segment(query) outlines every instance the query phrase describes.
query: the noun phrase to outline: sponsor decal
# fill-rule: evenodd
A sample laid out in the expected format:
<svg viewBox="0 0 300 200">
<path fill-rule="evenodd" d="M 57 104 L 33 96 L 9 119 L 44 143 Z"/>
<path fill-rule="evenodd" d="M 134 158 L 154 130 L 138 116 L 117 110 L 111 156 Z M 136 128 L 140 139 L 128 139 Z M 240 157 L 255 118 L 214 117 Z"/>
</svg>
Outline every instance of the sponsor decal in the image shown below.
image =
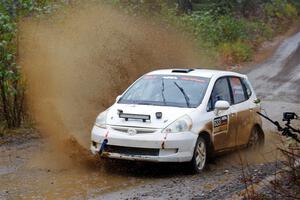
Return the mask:
<svg viewBox="0 0 300 200">
<path fill-rule="evenodd" d="M 163 76 L 163 79 L 172 79 L 176 80 L 179 79 L 175 76 Z"/>
<path fill-rule="evenodd" d="M 215 118 L 214 117 L 213 123 L 214 133 L 223 132 L 228 130 L 228 116 L 226 115 L 222 116 L 219 117 Z"/>
<path fill-rule="evenodd" d="M 151 79 L 149 80 L 153 79 L 156 79 L 158 77 L 156 76 L 150 75 L 146 75 L 142 78 L 145 79 Z"/>
<path fill-rule="evenodd" d="M 205 83 L 205 80 L 201 79 L 194 77 L 196 78 L 192 77 L 182 77 L 180 78 L 181 80 L 192 81 L 200 83 Z"/>
</svg>

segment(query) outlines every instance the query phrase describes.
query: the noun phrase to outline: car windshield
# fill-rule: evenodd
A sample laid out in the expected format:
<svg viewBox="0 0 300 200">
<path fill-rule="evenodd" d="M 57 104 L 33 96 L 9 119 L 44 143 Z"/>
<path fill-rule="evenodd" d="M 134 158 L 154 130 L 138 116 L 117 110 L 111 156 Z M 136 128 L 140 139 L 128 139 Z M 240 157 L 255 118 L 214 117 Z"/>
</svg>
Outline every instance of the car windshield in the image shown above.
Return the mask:
<svg viewBox="0 0 300 200">
<path fill-rule="evenodd" d="M 187 76 L 179 75 L 181 76 L 169 75 L 145 75 L 129 88 L 126 92 L 120 99 L 117 103 L 126 104 L 132 104 L 151 105 L 166 106 L 185 107 L 189 107 L 194 108 L 201 104 L 202 100 L 204 96 L 209 82 L 209 78 L 191 76 Z"/>
</svg>

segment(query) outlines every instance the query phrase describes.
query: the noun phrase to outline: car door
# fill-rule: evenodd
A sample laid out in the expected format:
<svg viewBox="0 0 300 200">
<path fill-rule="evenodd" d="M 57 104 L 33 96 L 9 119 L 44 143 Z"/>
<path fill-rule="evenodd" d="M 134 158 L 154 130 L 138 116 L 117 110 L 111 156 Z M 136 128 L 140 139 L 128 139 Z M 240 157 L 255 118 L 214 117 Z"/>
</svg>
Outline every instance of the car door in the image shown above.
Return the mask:
<svg viewBox="0 0 300 200">
<path fill-rule="evenodd" d="M 237 123 L 236 124 L 236 133 L 235 137 L 230 138 L 230 142 L 229 146 L 233 147 L 235 146 L 239 146 L 243 145 L 247 143 L 252 126 L 252 113 L 250 112 L 253 112 L 249 105 L 248 99 L 248 95 L 246 91 L 246 89 L 241 80 L 241 78 L 237 77 L 230 77 L 229 80 L 233 99 L 233 103 L 232 107 L 236 112 Z"/>
<path fill-rule="evenodd" d="M 230 106 L 230 108 L 226 110 L 220 111 L 217 113 L 213 110 L 215 110 L 214 106 L 217 101 L 220 100 L 224 100 L 229 102 L 229 104 L 232 104 L 232 99 L 230 89 L 229 81 L 227 77 L 222 77 L 217 80 L 214 85 L 208 105 L 208 110 L 209 112 L 213 112 L 212 125 L 212 136 L 215 150 L 218 151 L 227 148 L 230 144 L 230 138 L 231 138 L 236 134 L 236 130 L 235 126 L 236 122 L 236 113 L 235 109 Z"/>
</svg>

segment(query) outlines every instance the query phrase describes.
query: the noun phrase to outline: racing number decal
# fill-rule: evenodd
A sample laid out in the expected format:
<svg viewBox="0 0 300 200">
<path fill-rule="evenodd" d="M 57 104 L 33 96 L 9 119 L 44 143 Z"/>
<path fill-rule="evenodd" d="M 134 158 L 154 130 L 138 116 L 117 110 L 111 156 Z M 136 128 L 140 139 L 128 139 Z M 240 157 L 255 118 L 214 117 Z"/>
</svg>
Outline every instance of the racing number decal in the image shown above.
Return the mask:
<svg viewBox="0 0 300 200">
<path fill-rule="evenodd" d="M 229 116 L 225 115 L 220 117 L 214 118 L 213 123 L 213 125 L 214 131 L 213 131 L 215 134 L 221 132 L 227 132 L 228 128 L 228 117 Z"/>
</svg>

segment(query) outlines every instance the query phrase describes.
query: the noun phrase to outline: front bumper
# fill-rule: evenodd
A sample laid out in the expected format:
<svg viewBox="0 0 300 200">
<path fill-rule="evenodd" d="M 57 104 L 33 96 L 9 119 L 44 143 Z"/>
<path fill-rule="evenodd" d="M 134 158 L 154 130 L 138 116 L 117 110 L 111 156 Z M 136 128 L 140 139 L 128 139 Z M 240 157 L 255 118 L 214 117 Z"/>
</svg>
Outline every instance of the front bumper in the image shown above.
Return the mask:
<svg viewBox="0 0 300 200">
<path fill-rule="evenodd" d="M 146 133 L 131 135 L 125 132 L 117 131 L 108 126 L 107 130 L 96 126 L 94 126 L 92 130 L 91 137 L 92 142 L 90 148 L 93 154 L 99 153 L 103 141 L 106 137 L 108 141 L 107 145 L 113 147 L 118 147 L 111 150 L 111 151 L 105 150 L 101 155 L 106 157 L 113 158 L 131 160 L 151 161 L 156 162 L 186 162 L 191 160 L 193 156 L 194 149 L 197 139 L 198 135 L 192 132 L 173 133 L 169 133 L 165 139 L 165 133 L 161 133 L 161 129 L 158 129 L 152 133 Z M 121 150 L 124 149 L 124 152 Z M 113 150 L 117 149 L 117 151 Z"/>
</svg>

